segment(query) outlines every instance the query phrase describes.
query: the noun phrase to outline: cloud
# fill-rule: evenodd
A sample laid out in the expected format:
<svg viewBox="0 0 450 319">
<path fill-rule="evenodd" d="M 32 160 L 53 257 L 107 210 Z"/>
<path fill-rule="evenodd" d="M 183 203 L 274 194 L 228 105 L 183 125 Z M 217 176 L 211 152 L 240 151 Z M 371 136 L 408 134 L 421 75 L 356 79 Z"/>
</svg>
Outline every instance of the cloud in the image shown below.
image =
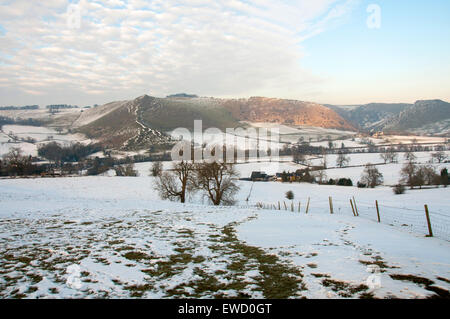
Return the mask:
<svg viewBox="0 0 450 319">
<path fill-rule="evenodd" d="M 321 80 L 301 67 L 302 54 L 300 44 L 302 39 L 324 31 L 330 25 L 346 14 L 351 8 L 352 0 L 300 0 L 294 1 L 244 0 L 157 0 L 153 1 L 133 0 L 106 0 L 70 2 L 62 0 L 49 0 L 42 2 L 16 0 L 12 1 L 0 1 L 0 19 L 3 31 L 0 35 L 0 88 L 6 104 L 13 104 L 20 100 L 32 102 L 37 100 L 51 103 L 54 96 L 68 98 L 64 103 L 88 103 L 93 100 L 105 102 L 115 99 L 131 98 L 145 93 L 160 96 L 176 92 L 190 92 L 202 95 L 233 96 L 267 95 L 272 96 L 300 96 Z M 80 12 L 79 29 L 77 23 L 77 12 Z"/>
</svg>

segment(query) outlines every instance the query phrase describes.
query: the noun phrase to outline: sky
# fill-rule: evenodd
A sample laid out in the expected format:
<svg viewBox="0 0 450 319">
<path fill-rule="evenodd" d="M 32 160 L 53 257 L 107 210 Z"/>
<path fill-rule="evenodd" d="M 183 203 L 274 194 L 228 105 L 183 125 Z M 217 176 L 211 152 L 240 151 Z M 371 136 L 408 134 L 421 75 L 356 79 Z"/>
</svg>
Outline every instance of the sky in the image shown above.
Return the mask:
<svg viewBox="0 0 450 319">
<path fill-rule="evenodd" d="M 332 104 L 361 104 L 373 102 L 412 102 L 423 99 L 442 99 L 450 102 L 450 0 L 420 0 L 278 0 L 94 0 L 45 0 L 0 0 L 0 105 L 61 104 L 91 105 L 130 99 L 146 94 L 159 97 L 183 92 L 205 96 L 232 98 L 259 96 L 286 98 Z"/>
</svg>

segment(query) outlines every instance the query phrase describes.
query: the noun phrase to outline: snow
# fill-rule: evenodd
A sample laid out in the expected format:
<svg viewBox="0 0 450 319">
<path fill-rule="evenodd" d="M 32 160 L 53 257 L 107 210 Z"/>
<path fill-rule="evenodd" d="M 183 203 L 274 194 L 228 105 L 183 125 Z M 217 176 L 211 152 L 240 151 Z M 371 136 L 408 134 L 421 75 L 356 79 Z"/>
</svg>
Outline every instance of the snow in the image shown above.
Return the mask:
<svg viewBox="0 0 450 319">
<path fill-rule="evenodd" d="M 28 155 L 37 156 L 37 151 L 39 144 L 48 143 L 54 141 L 63 145 L 67 145 L 78 142 L 85 144 L 93 142 L 92 140 L 88 139 L 83 134 L 63 134 L 58 132 L 51 128 L 35 126 L 17 125 L 4 125 L 0 133 L 0 157 L 9 152 L 12 148 L 19 147 L 24 155 Z M 20 139 L 25 139 L 30 138 L 34 139 L 37 143 L 21 142 L 23 141 L 15 142 L 9 142 L 13 140 L 11 135 L 17 136 Z"/>
<path fill-rule="evenodd" d="M 73 142 L 79 142 L 88 143 L 91 141 L 81 134 L 62 134 L 51 128 L 35 126 L 17 125 L 3 125 L 2 131 L 6 134 L 13 134 L 20 138 L 27 138 L 29 137 L 34 139 L 38 142 L 48 141 L 50 136 L 52 141 L 56 141 L 60 143 L 67 144 Z"/>
<path fill-rule="evenodd" d="M 217 292 L 230 297 L 243 293 L 255 298 L 266 298 L 259 285 L 263 268 L 258 268 L 259 260 L 239 251 L 225 231 L 226 226 L 235 229 L 237 238 L 242 244 L 262 248 L 266 254 L 275 256 L 288 267 L 302 271 L 304 288 L 291 297 L 324 298 L 358 298 L 362 292 L 349 292 L 350 288 L 366 285 L 369 276 L 377 275 L 382 287 L 363 288 L 363 292 L 372 293 L 374 297 L 424 298 L 434 294 L 422 285 L 394 279 L 389 275 L 411 275 L 427 278 L 443 289 L 449 290 L 450 266 L 450 248 L 448 224 L 435 224 L 450 220 L 450 201 L 444 188 L 408 191 L 403 195 L 396 196 L 388 186 L 374 189 L 273 182 L 261 183 L 239 182 L 238 205 L 231 207 L 213 207 L 202 203 L 197 195 L 186 204 L 160 200 L 154 188 L 154 178 L 143 175 L 139 177 L 98 177 L 15 179 L 0 179 L 0 271 L 0 296 L 4 298 L 23 294 L 28 298 L 97 298 L 101 297 L 116 298 L 142 297 L 147 298 L 170 298 L 182 296 L 211 299 Z M 255 208 L 256 203 L 274 204 L 284 200 L 286 190 L 294 191 L 295 212 Z M 427 238 L 423 204 L 429 204 L 431 221 L 436 231 L 435 238 Z M 198 291 L 195 285 L 210 282 L 214 278 L 223 286 L 217 291 Z M 67 284 L 74 281 L 74 264 L 80 268 L 81 288 Z M 361 217 L 353 217 L 349 203 L 354 195 Z M 382 223 L 376 223 L 375 199 L 379 201 Z M 334 214 L 329 213 L 328 196 L 333 196 Z M 381 265 L 380 273 L 373 274 L 370 263 Z M 344 288 L 335 288 L 328 282 L 339 282 Z M 310 197 L 309 213 L 305 214 L 306 200 Z M 148 163 L 141 163 L 138 169 L 146 171 Z M 243 269 L 230 267 L 238 261 Z M 297 211 L 297 202 L 301 200 L 301 212 Z M 252 189 L 248 202 L 244 202 Z"/>
</svg>

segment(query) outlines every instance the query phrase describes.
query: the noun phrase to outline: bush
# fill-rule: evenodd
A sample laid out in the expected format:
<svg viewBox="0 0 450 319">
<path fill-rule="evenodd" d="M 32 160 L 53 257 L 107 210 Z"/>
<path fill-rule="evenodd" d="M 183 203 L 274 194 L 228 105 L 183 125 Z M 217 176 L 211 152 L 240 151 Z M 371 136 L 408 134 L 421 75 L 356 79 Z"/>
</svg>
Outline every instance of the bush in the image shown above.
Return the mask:
<svg viewBox="0 0 450 319">
<path fill-rule="evenodd" d="M 353 186 L 352 180 L 348 178 L 340 178 L 337 183 L 337 185 L 342 186 Z"/>
<path fill-rule="evenodd" d="M 445 186 L 446 188 L 449 183 L 449 177 L 447 168 L 445 168 L 441 170 L 440 177 L 440 183 Z"/>
<path fill-rule="evenodd" d="M 294 198 L 294 193 L 292 191 L 288 191 L 287 193 L 286 191 L 285 197 L 289 200 L 293 200 Z"/>
<path fill-rule="evenodd" d="M 90 160 L 86 163 L 88 168 L 86 174 L 86 175 L 90 176 L 103 174 L 113 167 L 113 163 L 112 159 L 106 158 L 102 159 L 98 157 L 94 158 L 96 159 Z"/>
<path fill-rule="evenodd" d="M 357 182 L 357 187 L 360 188 L 366 188 L 367 186 L 368 185 L 362 182 Z"/>
<path fill-rule="evenodd" d="M 136 177 L 138 174 L 136 170 L 134 168 L 134 164 L 130 163 L 131 164 L 123 165 L 119 165 L 114 168 L 116 173 L 116 176 L 121 176 Z"/>
<path fill-rule="evenodd" d="M 398 195 L 400 194 L 404 194 L 405 190 L 406 189 L 404 185 L 400 184 L 396 184 L 398 185 L 395 185 L 393 189 L 394 193 Z"/>
</svg>

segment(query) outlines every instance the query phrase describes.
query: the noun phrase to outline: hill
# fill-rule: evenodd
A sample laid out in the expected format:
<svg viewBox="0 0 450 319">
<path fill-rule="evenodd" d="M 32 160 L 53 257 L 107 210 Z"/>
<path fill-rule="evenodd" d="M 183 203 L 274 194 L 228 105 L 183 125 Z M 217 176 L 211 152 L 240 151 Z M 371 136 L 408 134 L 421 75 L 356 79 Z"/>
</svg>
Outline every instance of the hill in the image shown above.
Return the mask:
<svg viewBox="0 0 450 319">
<path fill-rule="evenodd" d="M 355 106 L 351 108 L 347 107 L 330 105 L 329 107 L 334 110 L 344 118 L 360 129 L 370 131 L 382 131 L 386 133 L 408 133 L 445 135 L 450 133 L 450 104 L 441 100 L 422 100 L 411 104 L 399 103 L 395 104 L 381 103 L 372 103 L 364 105 Z"/>
<path fill-rule="evenodd" d="M 166 144 L 172 141 L 166 133 L 180 127 L 193 129 L 194 120 L 203 120 L 203 129 L 215 127 L 225 131 L 226 128 L 233 128 L 246 125 L 242 121 L 257 122 L 267 122 L 292 125 L 302 125 L 349 130 L 353 130 L 356 128 L 331 109 L 316 103 L 258 97 L 246 99 L 223 99 L 199 97 L 180 95 L 164 98 L 159 98 L 145 95 L 130 101 L 112 102 L 99 107 L 87 110 L 75 121 L 73 126 L 78 132 L 86 134 L 90 138 L 99 140 L 109 147 L 132 149 L 140 149 L 156 144 Z"/>
</svg>

